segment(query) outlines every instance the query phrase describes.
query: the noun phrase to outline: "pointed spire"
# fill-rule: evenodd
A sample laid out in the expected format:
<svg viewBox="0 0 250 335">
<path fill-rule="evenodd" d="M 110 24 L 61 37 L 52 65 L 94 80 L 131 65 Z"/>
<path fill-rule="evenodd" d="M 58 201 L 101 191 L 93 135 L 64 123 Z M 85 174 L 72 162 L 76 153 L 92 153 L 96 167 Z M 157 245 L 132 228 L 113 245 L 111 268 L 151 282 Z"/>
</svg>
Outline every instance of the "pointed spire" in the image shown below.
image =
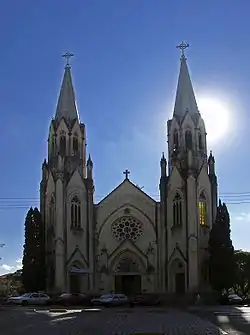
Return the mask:
<svg viewBox="0 0 250 335">
<path fill-rule="evenodd" d="M 62 56 L 66 59 L 66 62 L 64 74 L 61 87 L 58 101 L 56 111 L 55 120 L 60 121 L 61 118 L 64 118 L 69 121 L 74 121 L 72 120 L 78 119 L 78 114 L 76 106 L 74 90 L 72 80 L 71 71 L 71 67 L 69 63 L 69 58 L 73 56 L 73 54 L 67 53 Z"/>
<path fill-rule="evenodd" d="M 93 165 L 93 164 L 90 154 L 89 154 L 87 162 L 87 165 L 92 167 Z"/>
<path fill-rule="evenodd" d="M 182 42 L 181 44 L 177 46 L 181 51 L 181 57 L 180 61 L 181 61 L 179 77 L 178 80 L 176 96 L 174 110 L 174 115 L 179 115 L 177 116 L 183 117 L 187 111 L 188 111 L 193 114 L 194 114 L 198 113 L 198 109 L 193 89 L 189 73 L 185 55 L 184 51 L 188 46 L 189 48 L 189 44 Z"/>
<path fill-rule="evenodd" d="M 161 169 L 161 176 L 164 177 L 166 176 L 166 172 L 167 162 L 165 156 L 163 151 L 160 163 Z"/>
</svg>

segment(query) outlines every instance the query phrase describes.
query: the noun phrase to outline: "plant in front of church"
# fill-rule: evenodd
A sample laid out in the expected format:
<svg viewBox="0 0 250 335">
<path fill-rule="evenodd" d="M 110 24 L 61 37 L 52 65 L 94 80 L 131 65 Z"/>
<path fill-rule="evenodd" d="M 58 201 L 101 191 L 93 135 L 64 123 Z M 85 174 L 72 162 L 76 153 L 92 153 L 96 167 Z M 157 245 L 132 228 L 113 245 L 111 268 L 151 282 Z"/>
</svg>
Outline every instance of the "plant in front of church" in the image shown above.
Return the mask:
<svg viewBox="0 0 250 335">
<path fill-rule="evenodd" d="M 223 204 L 219 200 L 219 205 L 217 209 L 217 213 L 215 222 L 210 233 L 209 244 L 209 252 L 210 256 L 209 261 L 209 279 L 211 287 L 216 291 L 221 292 L 224 290 L 228 291 L 234 285 L 235 281 L 235 275 L 236 271 L 235 263 L 234 250 L 232 242 L 230 235 L 231 232 L 230 227 L 230 219 L 227 207 L 224 202 Z"/>
<path fill-rule="evenodd" d="M 240 250 L 236 250 L 235 252 L 236 272 L 236 280 L 233 286 L 235 292 L 241 296 L 246 297 L 248 297 L 250 293 L 250 252 Z"/>
<path fill-rule="evenodd" d="M 25 240 L 23 254 L 23 262 L 22 281 L 26 292 L 34 292 L 45 289 L 45 262 L 44 239 L 44 228 L 40 212 L 37 208 L 33 208 L 31 207 L 28 212 L 26 216 L 25 223 Z"/>
</svg>

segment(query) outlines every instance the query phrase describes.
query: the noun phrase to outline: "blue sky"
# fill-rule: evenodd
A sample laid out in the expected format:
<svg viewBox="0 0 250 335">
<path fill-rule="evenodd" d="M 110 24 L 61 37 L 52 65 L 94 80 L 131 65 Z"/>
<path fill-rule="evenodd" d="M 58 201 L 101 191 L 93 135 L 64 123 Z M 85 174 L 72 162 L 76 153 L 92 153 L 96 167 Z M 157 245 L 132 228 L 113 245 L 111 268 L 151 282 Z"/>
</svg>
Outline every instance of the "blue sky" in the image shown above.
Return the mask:
<svg viewBox="0 0 250 335">
<path fill-rule="evenodd" d="M 1 127 L 0 138 L 1 165 L 0 210 L 0 242 L 7 245 L 1 249 L 0 274 L 19 267 L 22 254 L 24 219 L 29 206 L 39 206 L 39 184 L 41 176 L 41 164 L 46 155 L 49 122 L 54 114 L 63 71 L 64 62 L 60 55 L 67 51 L 73 52 L 72 71 L 80 116 L 87 128 L 88 148 L 93 159 L 97 202 L 123 180 L 123 172 L 127 167 L 131 172 L 131 180 L 143 188 L 147 192 L 158 200 L 159 162 L 162 151 L 166 151 L 166 122 L 172 111 L 179 66 L 179 51 L 174 47 L 184 39 L 189 42 L 188 61 L 197 98 L 203 96 L 218 100 L 226 105 L 232 118 L 231 126 L 225 138 L 213 144 L 219 183 L 219 192 L 223 200 L 227 202 L 231 216 L 233 241 L 236 248 L 250 249 L 250 193 L 249 164 L 250 116 L 248 111 L 250 103 L 250 47 L 248 43 L 250 26 L 249 17 L 250 5 L 249 1 L 221 0 L 212 1 L 180 0 L 171 1 L 161 0 L 78 0 L 64 1 L 2 0 L 0 4 L 0 33 L 1 55 L 0 94 Z M 215 112 L 206 118 L 217 123 Z"/>
</svg>

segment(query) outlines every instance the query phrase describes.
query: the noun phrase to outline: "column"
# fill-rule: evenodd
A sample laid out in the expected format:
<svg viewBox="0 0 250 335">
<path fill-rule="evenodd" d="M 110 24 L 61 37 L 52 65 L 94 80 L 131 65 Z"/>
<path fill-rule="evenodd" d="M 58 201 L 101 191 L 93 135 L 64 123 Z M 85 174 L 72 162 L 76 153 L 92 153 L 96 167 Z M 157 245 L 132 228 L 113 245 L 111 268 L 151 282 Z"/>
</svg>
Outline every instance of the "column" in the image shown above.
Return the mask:
<svg viewBox="0 0 250 335">
<path fill-rule="evenodd" d="M 56 184 L 56 236 L 55 241 L 56 239 L 55 254 L 55 289 L 61 292 L 65 291 L 64 260 L 64 229 L 63 225 L 64 213 L 64 207 L 63 196 L 64 198 L 63 189 L 63 174 L 59 173 L 57 177 Z"/>
</svg>

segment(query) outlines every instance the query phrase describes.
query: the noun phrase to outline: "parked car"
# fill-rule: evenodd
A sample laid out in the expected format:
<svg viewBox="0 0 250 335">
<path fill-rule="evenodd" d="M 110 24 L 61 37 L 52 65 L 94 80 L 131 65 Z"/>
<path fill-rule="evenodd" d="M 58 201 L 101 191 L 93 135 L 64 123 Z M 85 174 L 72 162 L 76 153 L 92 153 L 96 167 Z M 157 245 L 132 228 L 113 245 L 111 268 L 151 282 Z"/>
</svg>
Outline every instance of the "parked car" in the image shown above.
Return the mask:
<svg viewBox="0 0 250 335">
<path fill-rule="evenodd" d="M 136 295 L 135 298 L 135 303 L 136 305 L 145 306 L 155 306 L 160 305 L 161 301 L 160 302 L 160 297 L 159 295 L 149 294 L 142 294 L 140 295 Z"/>
<path fill-rule="evenodd" d="M 101 295 L 100 298 L 95 298 L 91 300 L 91 303 L 94 304 L 98 304 L 106 307 L 117 306 L 128 305 L 131 303 L 129 299 L 126 295 L 122 294 L 104 294 L 106 295 Z"/>
<path fill-rule="evenodd" d="M 100 296 L 98 297 L 94 297 L 96 298 L 91 299 L 91 304 L 94 305 L 101 305 L 101 303 Z"/>
<path fill-rule="evenodd" d="M 243 301 L 243 299 L 239 296 L 236 294 L 229 294 L 228 296 L 229 304 L 235 304 L 242 303 Z"/>
<path fill-rule="evenodd" d="M 61 304 L 65 306 L 76 305 L 84 305 L 86 304 L 88 299 L 86 295 L 81 293 L 64 293 L 60 295 L 57 301 L 60 305 Z"/>
<path fill-rule="evenodd" d="M 26 305 L 45 305 L 49 303 L 50 299 L 51 298 L 47 295 L 42 293 L 26 293 L 20 296 L 12 297 L 10 297 L 8 298 L 7 303 L 12 304 L 21 305 L 25 306 Z"/>
<path fill-rule="evenodd" d="M 239 296 L 236 294 L 230 294 L 228 295 L 226 294 L 222 296 L 220 302 L 222 303 L 220 304 L 226 305 L 230 304 L 231 305 L 238 304 L 242 304 L 244 300 Z"/>
</svg>

